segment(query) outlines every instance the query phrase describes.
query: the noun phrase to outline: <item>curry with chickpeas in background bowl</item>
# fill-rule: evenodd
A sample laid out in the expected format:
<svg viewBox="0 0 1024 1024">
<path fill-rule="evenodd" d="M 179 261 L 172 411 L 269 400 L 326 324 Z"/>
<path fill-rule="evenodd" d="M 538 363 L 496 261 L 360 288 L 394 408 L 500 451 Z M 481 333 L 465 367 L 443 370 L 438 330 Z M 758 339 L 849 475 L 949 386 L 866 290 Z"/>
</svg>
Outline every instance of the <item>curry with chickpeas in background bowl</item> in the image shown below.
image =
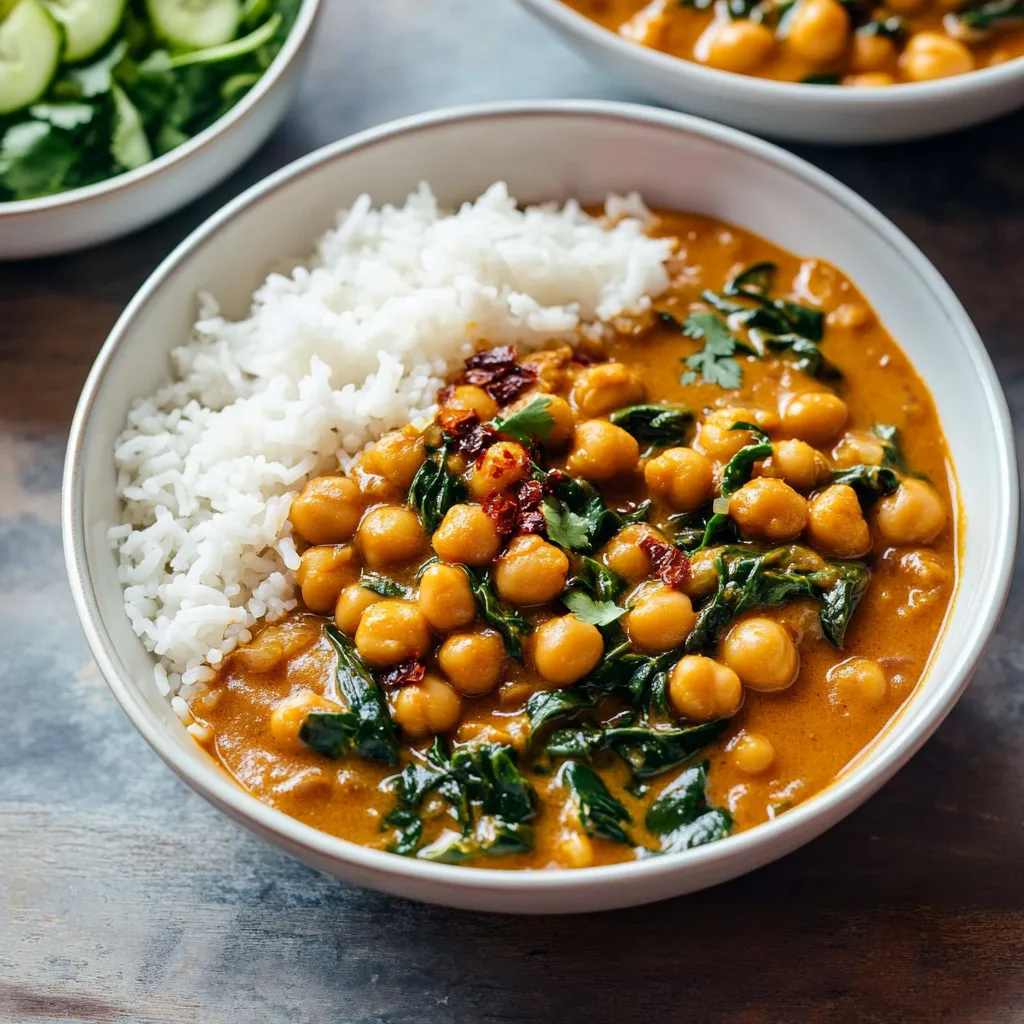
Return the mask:
<svg viewBox="0 0 1024 1024">
<path fill-rule="evenodd" d="M 930 393 L 853 284 L 826 262 L 799 259 L 756 236 L 702 216 L 659 212 L 646 233 L 669 241 L 668 286 L 645 312 L 616 319 L 609 330 L 531 350 L 483 343 L 439 392 L 433 416 L 382 436 L 340 472 L 309 478 L 287 512 L 297 542 L 299 606 L 236 647 L 189 705 L 190 731 L 238 782 L 261 800 L 333 836 L 420 859 L 510 869 L 590 866 L 684 851 L 774 819 L 831 784 L 901 712 L 925 673 L 956 587 L 958 508 L 949 456 Z"/>
<path fill-rule="evenodd" d="M 883 4 L 868 0 L 606 0 L 564 0 L 570 7 L 627 40 L 715 69 L 788 82 L 865 87 L 936 80 L 999 64 L 1024 56 L 1024 4 L 1019 0 L 888 0 Z"/>
</svg>

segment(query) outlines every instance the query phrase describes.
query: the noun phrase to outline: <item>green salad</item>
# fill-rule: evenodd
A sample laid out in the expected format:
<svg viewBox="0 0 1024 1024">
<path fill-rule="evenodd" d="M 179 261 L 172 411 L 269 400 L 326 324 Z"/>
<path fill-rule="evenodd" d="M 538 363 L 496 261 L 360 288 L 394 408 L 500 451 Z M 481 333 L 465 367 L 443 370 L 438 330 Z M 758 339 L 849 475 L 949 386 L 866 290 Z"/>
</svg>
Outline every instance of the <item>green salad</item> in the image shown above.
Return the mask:
<svg viewBox="0 0 1024 1024">
<path fill-rule="evenodd" d="M 0 0 L 0 202 L 45 196 L 101 181 L 142 165 L 182 144 L 218 119 L 256 83 L 277 54 L 293 24 L 302 0 Z"/>
</svg>

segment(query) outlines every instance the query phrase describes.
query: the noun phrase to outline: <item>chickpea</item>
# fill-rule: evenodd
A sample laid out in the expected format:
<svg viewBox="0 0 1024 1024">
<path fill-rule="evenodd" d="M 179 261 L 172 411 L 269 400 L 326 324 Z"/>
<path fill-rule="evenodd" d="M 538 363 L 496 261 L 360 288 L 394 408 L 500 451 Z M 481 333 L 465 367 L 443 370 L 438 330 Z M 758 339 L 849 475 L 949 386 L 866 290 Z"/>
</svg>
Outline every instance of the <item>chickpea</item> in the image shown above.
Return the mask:
<svg viewBox="0 0 1024 1024">
<path fill-rule="evenodd" d="M 760 774 L 768 770 L 774 762 L 775 753 L 773 745 L 766 737 L 753 733 L 743 733 L 735 742 L 730 750 L 734 764 L 741 771 L 749 775 L 755 775 Z"/>
<path fill-rule="evenodd" d="M 740 680 L 735 671 L 710 658 L 697 655 L 686 655 L 675 664 L 670 675 L 668 691 L 670 701 L 677 713 L 697 723 L 730 717 L 738 711 L 742 702 L 743 690 Z"/>
<path fill-rule="evenodd" d="M 415 738 L 451 731 L 458 722 L 462 709 L 462 700 L 458 693 L 439 676 L 429 673 L 421 682 L 404 685 L 395 696 L 393 718 L 410 737 Z"/>
<path fill-rule="evenodd" d="M 842 56 L 848 44 L 850 32 L 850 17 L 845 7 L 836 0 L 800 0 L 789 21 L 787 45 L 797 55 L 817 64 L 828 64 Z"/>
<path fill-rule="evenodd" d="M 591 481 L 601 482 L 631 473 L 636 469 L 639 458 L 639 447 L 635 438 L 623 429 L 603 420 L 589 420 L 575 426 L 573 442 L 566 467 L 570 474 L 582 476 Z"/>
<path fill-rule="evenodd" d="M 843 76 L 842 85 L 846 87 L 863 88 L 875 88 L 891 86 L 897 83 L 892 73 L 880 72 L 866 72 Z"/>
<path fill-rule="evenodd" d="M 750 73 L 765 61 L 774 48 L 774 38 L 767 26 L 745 19 L 723 21 L 712 21 L 693 49 L 698 61 L 716 69 L 737 73 Z"/>
<path fill-rule="evenodd" d="M 603 638 L 597 627 L 581 621 L 572 614 L 551 618 L 538 628 L 534 636 L 533 657 L 537 672 L 548 682 L 561 686 L 572 684 L 586 675 L 597 666 L 603 653 Z"/>
<path fill-rule="evenodd" d="M 425 442 L 421 434 L 411 427 L 382 436 L 367 453 L 367 460 L 364 464 L 368 470 L 382 476 L 397 488 L 407 490 L 426 457 Z"/>
<path fill-rule="evenodd" d="M 832 667 L 826 674 L 826 679 L 831 685 L 829 697 L 832 706 L 848 715 L 852 710 L 877 709 L 883 704 L 888 691 L 888 683 L 882 668 L 875 660 L 859 657 L 852 657 Z"/>
<path fill-rule="evenodd" d="M 832 451 L 832 458 L 837 468 L 849 468 L 856 465 L 864 465 L 879 466 L 883 464 L 885 452 L 882 442 L 872 435 L 858 432 L 849 432 L 843 436 Z"/>
<path fill-rule="evenodd" d="M 428 650 L 430 645 L 430 624 L 417 604 L 403 599 L 385 598 L 366 609 L 362 614 L 355 636 L 357 650 L 367 664 L 375 668 L 389 667 L 412 658 L 418 658 Z"/>
<path fill-rule="evenodd" d="M 665 586 L 659 586 L 641 596 L 626 617 L 625 625 L 628 636 L 634 645 L 650 653 L 660 653 L 676 647 L 688 637 L 694 626 L 696 619 L 690 598 L 685 594 Z"/>
<path fill-rule="evenodd" d="M 497 554 L 500 546 L 500 537 L 493 521 L 479 505 L 458 504 L 451 507 L 433 535 L 432 542 L 433 548 L 439 557 L 448 562 L 462 563 L 471 566 L 483 566 L 489 564 Z"/>
<path fill-rule="evenodd" d="M 807 392 L 791 397 L 782 411 L 782 428 L 790 436 L 799 438 L 813 445 L 823 444 L 837 435 L 845 424 L 848 416 L 846 404 L 836 395 L 830 392 Z"/>
<path fill-rule="evenodd" d="M 409 509 L 394 505 L 384 505 L 372 509 L 363 517 L 356 534 L 356 543 L 365 562 L 369 567 L 374 568 L 410 561 L 422 552 L 426 542 L 424 531 L 416 514 Z"/>
<path fill-rule="evenodd" d="M 887 542 L 896 545 L 928 544 L 934 540 L 946 525 L 947 514 L 941 499 L 933 487 L 925 481 L 906 477 L 896 491 L 880 500 L 876 506 L 876 521 L 882 536 Z"/>
<path fill-rule="evenodd" d="M 713 487 L 713 474 L 711 464 L 705 455 L 687 447 L 669 448 L 649 461 L 644 468 L 645 481 L 650 492 L 664 499 L 676 512 L 692 512 L 705 503 L 711 495 Z"/>
<path fill-rule="evenodd" d="M 345 476 L 325 476 L 309 480 L 292 503 L 289 518 L 294 528 L 300 536 L 311 544 L 331 544 L 349 540 L 357 528 L 363 509 L 363 497 L 356 484 Z"/>
<path fill-rule="evenodd" d="M 529 473 L 529 457 L 525 448 L 520 444 L 510 441 L 498 441 L 484 452 L 477 461 L 470 482 L 470 492 L 477 500 L 481 500 L 494 493 L 504 491 L 524 478 Z"/>
<path fill-rule="evenodd" d="M 830 468 L 826 458 L 804 441 L 792 439 L 773 443 L 773 452 L 769 460 L 764 463 L 762 475 L 781 479 L 795 489 L 805 491 L 811 490 L 830 476 Z"/>
<path fill-rule="evenodd" d="M 307 717 L 311 712 L 318 711 L 338 712 L 344 709 L 340 705 L 310 690 L 306 689 L 290 695 L 275 704 L 269 718 L 269 729 L 274 740 L 284 749 L 292 753 L 302 752 L 307 749 L 299 738 L 299 732 Z"/>
<path fill-rule="evenodd" d="M 264 673 L 272 671 L 286 658 L 290 658 L 311 646 L 320 637 L 320 628 L 311 617 L 300 617 L 262 628 L 251 641 L 238 647 L 231 656 L 232 660 L 251 672 Z"/>
<path fill-rule="evenodd" d="M 809 502 L 807 531 L 809 539 L 814 546 L 828 554 L 841 558 L 859 558 L 871 549 L 871 535 L 856 493 L 851 486 L 843 484 L 833 484 L 814 496 Z"/>
<path fill-rule="evenodd" d="M 569 568 L 569 559 L 563 551 L 534 534 L 515 537 L 495 565 L 494 580 L 497 591 L 502 600 L 518 606 L 527 606 L 545 604 L 555 599 L 563 591 Z"/>
<path fill-rule="evenodd" d="M 704 548 L 690 556 L 690 571 L 688 579 L 684 582 L 684 591 L 691 599 L 695 599 L 708 596 L 716 590 L 718 583 L 718 574 L 716 564 L 716 559 L 722 548 Z"/>
<path fill-rule="evenodd" d="M 807 523 L 808 511 L 807 502 L 797 491 L 781 480 L 765 477 L 753 479 L 736 491 L 729 499 L 729 514 L 738 525 L 744 537 L 758 538 L 775 543 L 794 539 L 802 532 Z"/>
<path fill-rule="evenodd" d="M 356 553 L 350 545 L 323 545 L 309 548 L 302 554 L 296 576 L 296 581 L 301 591 L 303 602 L 310 611 L 325 614 L 333 608 L 343 588 L 358 579 L 360 569 Z"/>
<path fill-rule="evenodd" d="M 589 418 L 605 415 L 619 408 L 642 401 L 645 396 L 645 389 L 638 376 L 623 364 L 618 362 L 596 364 L 584 370 L 576 380 L 572 393 L 573 402 L 582 415 Z"/>
<path fill-rule="evenodd" d="M 449 409 L 476 413 L 481 423 L 490 420 L 497 414 L 498 406 L 494 399 L 482 388 L 474 385 L 457 385 L 444 403 L 444 408 Z"/>
<path fill-rule="evenodd" d="M 796 679 L 799 669 L 799 655 L 789 632 L 776 621 L 763 617 L 752 617 L 741 621 L 733 626 L 721 644 L 719 654 L 725 664 L 735 671 L 744 685 L 756 691 L 773 692 L 787 689 Z"/>
<path fill-rule="evenodd" d="M 335 622 L 339 630 L 350 636 L 354 636 L 363 613 L 368 607 L 381 601 L 384 597 L 358 583 L 354 583 L 347 586 L 342 590 L 335 607 Z"/>
<path fill-rule="evenodd" d="M 474 632 L 455 633 L 447 638 L 438 650 L 438 663 L 451 685 L 462 694 L 468 696 L 477 696 L 491 691 L 500 681 L 505 661 L 505 648 L 501 636 L 493 630 L 485 629 Z"/>
<path fill-rule="evenodd" d="M 632 524 L 622 528 L 606 545 L 603 554 L 604 563 L 607 567 L 631 583 L 638 583 L 647 578 L 652 572 L 652 565 L 649 557 L 640 546 L 640 541 L 649 536 L 653 536 L 661 539 L 661 535 L 645 524 Z"/>
<path fill-rule="evenodd" d="M 899 60 L 902 71 L 909 80 L 915 82 L 928 81 L 970 72 L 974 69 L 975 62 L 970 50 L 962 43 L 940 32 L 924 31 L 916 33 L 907 43 Z"/>
<path fill-rule="evenodd" d="M 736 422 L 745 422 L 755 424 L 768 431 L 777 425 L 777 420 L 769 414 L 738 407 L 729 407 L 716 410 L 708 415 L 700 425 L 695 446 L 710 458 L 720 462 L 726 462 L 741 449 L 757 441 L 750 431 L 731 429 Z"/>
<path fill-rule="evenodd" d="M 897 53 L 894 41 L 890 38 L 877 32 L 858 30 L 853 36 L 850 58 L 850 66 L 854 72 L 865 73 L 878 73 L 895 64 Z"/>
<path fill-rule="evenodd" d="M 476 618 L 476 603 L 465 570 L 451 565 L 435 564 L 428 567 L 421 575 L 418 598 L 418 605 L 430 624 L 435 629 L 444 631 L 464 627 Z"/>
<path fill-rule="evenodd" d="M 568 401 L 559 396 L 534 392 L 525 396 L 512 406 L 513 411 L 520 409 L 539 397 L 545 397 L 549 402 L 544 411 L 553 419 L 554 423 L 548 436 L 541 440 L 541 444 L 546 448 L 557 448 L 565 445 L 571 440 L 575 423 L 575 415 Z"/>
</svg>

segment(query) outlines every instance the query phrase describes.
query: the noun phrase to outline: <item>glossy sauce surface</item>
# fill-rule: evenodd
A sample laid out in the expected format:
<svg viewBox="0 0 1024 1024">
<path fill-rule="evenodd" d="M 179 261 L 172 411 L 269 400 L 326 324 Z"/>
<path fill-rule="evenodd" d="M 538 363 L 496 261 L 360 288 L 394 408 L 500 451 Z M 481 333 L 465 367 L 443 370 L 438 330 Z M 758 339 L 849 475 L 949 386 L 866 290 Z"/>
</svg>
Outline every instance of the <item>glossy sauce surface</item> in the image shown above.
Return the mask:
<svg viewBox="0 0 1024 1024">
<path fill-rule="evenodd" d="M 863 560 L 873 574 L 839 651 L 822 638 L 815 605 L 808 600 L 744 614 L 782 622 L 799 650 L 800 668 L 795 684 L 778 692 L 747 691 L 722 736 L 700 755 L 709 761 L 707 800 L 731 813 L 734 832 L 762 823 L 820 791 L 871 743 L 907 702 L 924 673 L 955 589 L 957 560 L 956 503 L 945 440 L 928 390 L 851 283 L 839 271 L 817 260 L 801 260 L 746 232 L 700 216 L 662 214 L 657 231 L 678 238 L 680 248 L 670 264 L 673 285 L 655 307 L 682 320 L 691 309 L 701 309 L 701 290 L 718 289 L 741 268 L 765 260 L 777 264 L 775 293 L 827 313 L 823 352 L 845 375 L 837 389 L 849 411 L 845 432 L 816 447 L 834 466 L 844 464 L 843 439 L 884 423 L 898 427 L 904 457 L 913 474 L 928 478 L 947 511 L 946 524 L 931 544 L 887 544 L 871 514 L 872 548 Z M 395 802 L 387 781 L 398 769 L 350 755 L 335 762 L 294 742 L 280 742 L 269 726 L 271 714 L 286 699 L 307 690 L 343 704 L 334 679 L 335 656 L 320 616 L 297 612 L 287 623 L 268 627 L 301 647 L 268 671 L 253 671 L 242 656 L 230 657 L 209 691 L 191 698 L 190 710 L 207 734 L 209 751 L 240 784 L 262 800 L 323 831 L 368 846 L 387 848 L 392 838 L 381 822 Z M 532 851 L 469 861 L 496 869 L 582 866 L 634 859 L 634 847 L 582 834 L 549 759 L 521 753 L 528 736 L 524 707 L 531 693 L 552 687 L 532 668 L 533 635 L 525 639 L 525 666 L 507 659 L 499 686 L 483 696 L 465 697 L 451 737 L 457 745 L 487 738 L 520 749 L 520 766 L 538 796 Z M 743 383 L 735 392 L 701 380 L 681 384 L 682 360 L 702 347 L 668 322 L 649 316 L 627 325 L 596 354 L 625 364 L 643 381 L 647 402 L 679 403 L 697 412 L 698 421 L 722 406 L 744 406 L 775 417 L 789 394 L 830 390 L 784 356 L 742 357 Z M 650 779 L 638 790 L 624 762 L 607 752 L 591 762 L 637 824 L 678 770 Z M 884 690 L 869 700 L 843 684 L 841 666 L 856 658 L 871 659 L 884 673 Z M 642 474 L 629 474 L 599 488 L 610 506 L 646 497 Z M 424 804 L 425 842 L 433 840 L 452 824 L 442 801 L 431 795 Z M 739 752 L 750 736 L 770 742 L 771 764 L 757 772 Z M 402 586 L 412 587 L 426 552 L 387 573 Z M 567 394 L 583 367 L 573 362 L 554 375 L 553 394 Z M 536 627 L 556 613 L 547 606 L 523 611 Z M 656 496 L 650 522 L 661 526 L 672 512 Z M 555 455 L 549 464 L 561 467 L 565 457 Z M 396 690 L 387 696 L 394 715 Z"/>
</svg>

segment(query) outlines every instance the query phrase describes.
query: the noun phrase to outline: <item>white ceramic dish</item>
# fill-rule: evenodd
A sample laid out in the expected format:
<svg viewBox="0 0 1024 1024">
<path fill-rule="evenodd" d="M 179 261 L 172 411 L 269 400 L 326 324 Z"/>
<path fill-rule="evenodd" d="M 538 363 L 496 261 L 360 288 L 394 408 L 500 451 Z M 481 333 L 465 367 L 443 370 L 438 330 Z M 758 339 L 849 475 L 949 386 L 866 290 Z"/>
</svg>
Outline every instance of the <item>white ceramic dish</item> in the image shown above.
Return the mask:
<svg viewBox="0 0 1024 1024">
<path fill-rule="evenodd" d="M 295 96 L 322 0 L 304 0 L 291 31 L 275 60 L 252 89 L 220 119 L 176 149 L 136 169 L 95 184 L 37 199 L 0 203 L 0 260 L 5 260 L 52 255 L 99 244 L 151 224 L 208 191 L 244 163 L 277 127 Z"/>
<path fill-rule="evenodd" d="M 558 0 L 518 0 L 521 4 L 587 59 L 645 95 L 670 106 L 759 134 L 797 142 L 854 144 L 901 141 L 948 132 L 988 120 L 1024 106 L 1024 58 L 954 78 L 877 89 L 812 86 L 767 80 L 715 70 L 633 43 L 593 23 Z"/>
<path fill-rule="evenodd" d="M 132 722 L 163 759 L 200 794 L 248 828 L 307 863 L 353 882 L 423 900 L 486 911 L 571 912 L 638 904 L 705 887 L 762 865 L 820 834 L 868 797 L 914 753 L 957 701 L 996 623 L 1010 579 L 1018 517 L 1017 479 L 1008 409 L 987 354 L 960 304 L 929 262 L 891 223 L 840 184 L 801 160 L 757 139 L 683 115 L 638 106 L 563 101 L 520 105 L 503 104 L 422 115 L 362 133 L 309 155 L 246 192 L 191 235 L 155 272 L 119 319 L 89 376 L 72 426 L 64 486 L 63 527 L 67 566 L 78 612 L 99 667 Z M 962 584 L 942 646 L 914 702 L 862 762 L 829 789 L 774 822 L 682 855 L 577 871 L 507 872 L 433 864 L 362 848 L 318 832 L 258 802 L 235 785 L 192 740 L 152 683 L 152 661 L 125 618 L 115 558 L 104 536 L 119 516 L 112 449 L 133 396 L 150 392 L 169 371 L 163 356 L 186 336 L 195 314 L 197 290 L 210 289 L 233 317 L 246 312 L 252 290 L 282 255 L 309 253 L 316 238 L 363 189 L 377 201 L 400 202 L 421 178 L 431 182 L 440 200 L 451 205 L 475 196 L 494 180 L 505 179 L 520 201 L 575 197 L 592 203 L 611 191 L 640 190 L 650 203 L 711 214 L 744 226 L 793 251 L 824 257 L 844 269 L 861 288 L 930 385 L 951 443 L 966 520 Z"/>
</svg>

